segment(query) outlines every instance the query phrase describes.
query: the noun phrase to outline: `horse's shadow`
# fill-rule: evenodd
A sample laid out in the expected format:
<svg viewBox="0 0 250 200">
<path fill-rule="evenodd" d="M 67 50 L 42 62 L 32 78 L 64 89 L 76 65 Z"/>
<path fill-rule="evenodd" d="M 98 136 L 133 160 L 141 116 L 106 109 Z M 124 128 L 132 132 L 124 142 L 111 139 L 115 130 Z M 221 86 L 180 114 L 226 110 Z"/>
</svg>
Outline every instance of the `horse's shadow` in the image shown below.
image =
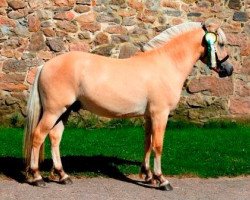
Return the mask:
<svg viewBox="0 0 250 200">
<path fill-rule="evenodd" d="M 99 155 L 101 156 L 70 156 L 62 157 L 62 161 L 64 166 L 65 171 L 71 174 L 96 174 L 104 176 L 126 182 L 133 183 L 138 185 L 142 185 L 142 182 L 131 179 L 122 173 L 119 169 L 119 165 L 129 165 L 138 166 L 138 171 L 141 163 L 137 161 L 131 161 L 115 157 L 110 157 Z M 22 158 L 6 157 L 0 157 L 0 173 L 7 177 L 15 180 L 20 183 L 25 183 L 26 181 L 24 170 L 24 166 Z M 45 159 L 41 166 L 41 170 L 49 172 L 52 167 L 52 163 L 51 159 Z"/>
</svg>

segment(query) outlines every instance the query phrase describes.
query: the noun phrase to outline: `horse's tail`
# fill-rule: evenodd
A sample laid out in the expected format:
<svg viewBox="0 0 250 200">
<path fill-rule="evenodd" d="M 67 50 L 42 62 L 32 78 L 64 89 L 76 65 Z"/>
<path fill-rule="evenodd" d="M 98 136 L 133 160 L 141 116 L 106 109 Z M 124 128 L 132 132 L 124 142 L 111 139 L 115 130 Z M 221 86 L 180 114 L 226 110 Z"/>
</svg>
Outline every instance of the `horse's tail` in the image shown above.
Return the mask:
<svg viewBox="0 0 250 200">
<path fill-rule="evenodd" d="M 26 167 L 30 166 L 31 155 L 33 140 L 33 133 L 41 117 L 42 111 L 42 107 L 39 93 L 38 82 L 43 65 L 37 68 L 37 70 L 32 89 L 31 89 L 29 98 L 27 106 L 27 117 L 24 132 L 24 140 L 23 151 Z M 44 145 L 42 145 L 40 150 L 40 154 L 39 158 L 42 162 L 44 158 Z"/>
</svg>

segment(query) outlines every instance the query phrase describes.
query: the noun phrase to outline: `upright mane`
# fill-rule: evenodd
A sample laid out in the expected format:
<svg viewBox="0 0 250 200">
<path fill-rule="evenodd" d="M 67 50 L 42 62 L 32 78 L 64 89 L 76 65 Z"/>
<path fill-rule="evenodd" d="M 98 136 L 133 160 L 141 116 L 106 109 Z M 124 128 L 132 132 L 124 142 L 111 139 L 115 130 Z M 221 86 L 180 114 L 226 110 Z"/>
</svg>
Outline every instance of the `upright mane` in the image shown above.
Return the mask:
<svg viewBox="0 0 250 200">
<path fill-rule="evenodd" d="M 148 43 L 143 46 L 143 50 L 146 51 L 148 51 L 157 47 L 159 47 L 174 37 L 191 30 L 202 27 L 202 24 L 198 22 L 186 22 L 172 27 L 167 29 L 149 41 Z"/>
</svg>

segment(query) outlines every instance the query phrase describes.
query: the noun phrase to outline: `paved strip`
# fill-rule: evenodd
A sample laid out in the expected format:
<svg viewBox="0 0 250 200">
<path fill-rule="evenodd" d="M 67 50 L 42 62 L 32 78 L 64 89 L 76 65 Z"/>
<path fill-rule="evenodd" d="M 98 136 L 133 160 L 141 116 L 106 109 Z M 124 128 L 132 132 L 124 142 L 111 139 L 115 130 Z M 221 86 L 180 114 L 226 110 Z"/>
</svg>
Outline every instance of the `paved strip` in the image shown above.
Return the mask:
<svg viewBox="0 0 250 200">
<path fill-rule="evenodd" d="M 141 185 L 137 176 L 131 176 L 132 183 L 124 181 L 107 178 L 89 178 L 73 179 L 74 184 L 70 185 L 62 185 L 55 183 L 48 183 L 45 188 L 34 187 L 24 183 L 19 183 L 13 180 L 0 180 L 0 200 L 10 200 L 15 199 L 22 200 L 33 199 L 31 200 L 41 199 L 46 200 L 55 199 L 80 200 L 78 199 L 89 200 L 140 200 L 155 199 L 187 200 L 199 200 L 197 199 L 206 200 L 250 200 L 250 176 L 244 177 L 210 179 L 190 178 L 174 178 L 172 177 L 168 178 L 174 188 L 174 191 L 161 191 L 153 188 L 149 188 Z"/>
</svg>

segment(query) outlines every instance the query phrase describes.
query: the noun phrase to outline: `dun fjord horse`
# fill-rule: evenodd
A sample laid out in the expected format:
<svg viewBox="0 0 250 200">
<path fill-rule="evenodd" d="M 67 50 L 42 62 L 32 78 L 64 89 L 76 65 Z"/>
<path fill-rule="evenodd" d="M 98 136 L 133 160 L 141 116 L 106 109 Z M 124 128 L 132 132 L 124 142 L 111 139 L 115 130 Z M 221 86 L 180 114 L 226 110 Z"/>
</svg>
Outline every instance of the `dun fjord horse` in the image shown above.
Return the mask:
<svg viewBox="0 0 250 200">
<path fill-rule="evenodd" d="M 145 153 L 141 169 L 141 173 L 145 174 L 145 181 L 159 184 L 159 189 L 172 190 L 171 186 L 162 174 L 161 165 L 161 159 L 164 135 L 169 113 L 175 108 L 180 98 L 181 91 L 185 80 L 191 71 L 197 60 L 201 60 L 218 73 L 220 77 L 230 76 L 233 71 L 233 66 L 227 62 L 228 55 L 225 48 L 226 38 L 218 23 L 214 20 L 207 20 L 204 24 L 191 22 L 178 25 L 166 30 L 151 40 L 144 47 L 145 52 L 127 59 L 119 59 L 109 58 L 82 52 L 71 52 L 55 57 L 38 69 L 28 104 L 28 114 L 24 142 L 24 149 L 29 182 L 34 185 L 41 186 L 46 185 L 39 172 L 39 161 L 43 155 L 42 149 L 45 138 L 49 135 L 51 142 L 53 165 L 53 172 L 60 176 L 59 182 L 65 184 L 72 182 L 68 175 L 64 172 L 61 161 L 59 147 L 65 123 L 70 112 L 81 108 L 92 112 L 98 115 L 113 118 L 144 116 L 146 122 L 145 135 Z M 154 153 L 154 166 L 152 173 L 150 169 L 150 156 L 152 149 Z"/>
</svg>

